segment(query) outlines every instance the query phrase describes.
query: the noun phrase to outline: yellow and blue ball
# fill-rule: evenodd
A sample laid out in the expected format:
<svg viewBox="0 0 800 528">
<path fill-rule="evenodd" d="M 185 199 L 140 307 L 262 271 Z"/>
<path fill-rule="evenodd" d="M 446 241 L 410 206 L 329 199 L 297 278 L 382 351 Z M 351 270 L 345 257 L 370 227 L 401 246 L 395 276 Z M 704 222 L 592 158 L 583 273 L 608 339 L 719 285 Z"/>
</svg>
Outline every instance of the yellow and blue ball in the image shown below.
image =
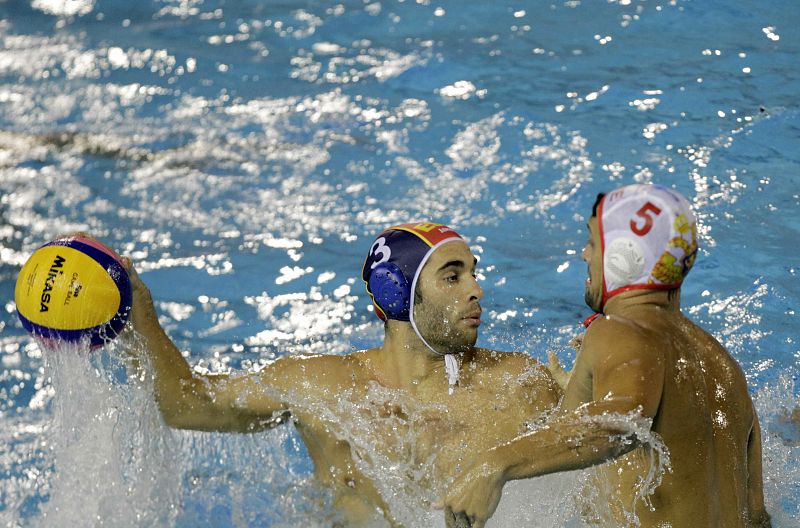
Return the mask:
<svg viewBox="0 0 800 528">
<path fill-rule="evenodd" d="M 108 248 L 94 240 L 83 236 L 76 236 L 52 241 L 36 250 L 23 267 L 16 282 L 15 299 L 18 316 L 24 328 L 32 335 L 45 341 L 78 342 L 87 340 L 93 348 L 101 346 L 121 332 L 128 318 L 132 301 L 132 293 L 129 277 L 118 255 Z"/>
</svg>

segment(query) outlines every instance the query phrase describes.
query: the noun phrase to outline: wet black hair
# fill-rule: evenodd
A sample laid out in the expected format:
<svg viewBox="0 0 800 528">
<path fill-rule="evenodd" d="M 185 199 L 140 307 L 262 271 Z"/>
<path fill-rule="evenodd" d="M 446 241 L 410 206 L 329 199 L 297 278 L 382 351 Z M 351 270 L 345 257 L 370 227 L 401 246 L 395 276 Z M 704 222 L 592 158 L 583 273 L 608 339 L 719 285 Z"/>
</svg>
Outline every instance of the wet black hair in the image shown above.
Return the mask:
<svg viewBox="0 0 800 528">
<path fill-rule="evenodd" d="M 594 204 L 592 208 L 592 217 L 596 217 L 597 215 L 597 209 L 600 203 L 604 197 L 606 193 L 598 193 Z"/>
</svg>

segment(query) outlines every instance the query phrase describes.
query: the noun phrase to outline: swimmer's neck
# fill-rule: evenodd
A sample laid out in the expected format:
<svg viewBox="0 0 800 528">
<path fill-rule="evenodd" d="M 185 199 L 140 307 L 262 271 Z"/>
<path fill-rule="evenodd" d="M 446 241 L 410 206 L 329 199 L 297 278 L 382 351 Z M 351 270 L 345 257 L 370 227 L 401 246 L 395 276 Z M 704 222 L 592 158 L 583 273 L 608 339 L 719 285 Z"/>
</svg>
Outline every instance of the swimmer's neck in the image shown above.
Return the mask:
<svg viewBox="0 0 800 528">
<path fill-rule="evenodd" d="M 671 290 L 649 290 L 645 289 L 637 290 L 632 290 L 620 293 L 610 298 L 605 304 L 603 311 L 604 315 L 615 315 L 624 316 L 644 308 L 652 308 L 656 307 L 667 311 L 680 312 L 680 288 Z"/>
<path fill-rule="evenodd" d="M 433 353 L 420 339 L 413 330 L 410 323 L 390 320 L 385 327 L 385 334 L 383 346 L 375 349 L 376 373 L 379 373 L 379 382 L 386 387 L 404 389 L 413 393 L 433 387 L 437 389 L 447 390 L 444 356 Z"/>
</svg>

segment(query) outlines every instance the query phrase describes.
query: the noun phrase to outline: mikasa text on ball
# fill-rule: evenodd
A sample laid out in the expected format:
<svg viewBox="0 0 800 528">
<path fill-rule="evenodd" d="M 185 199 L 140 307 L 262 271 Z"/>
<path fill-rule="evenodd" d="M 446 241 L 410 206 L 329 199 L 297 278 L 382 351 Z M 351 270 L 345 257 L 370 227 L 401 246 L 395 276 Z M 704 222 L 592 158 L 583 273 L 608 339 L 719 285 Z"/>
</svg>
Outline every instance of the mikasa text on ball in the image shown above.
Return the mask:
<svg viewBox="0 0 800 528">
<path fill-rule="evenodd" d="M 16 282 L 15 299 L 19 319 L 29 333 L 46 341 L 79 342 L 86 339 L 93 347 L 97 347 L 117 336 L 124 327 L 129 314 L 132 297 L 131 287 L 128 275 L 118 255 L 93 239 L 81 236 L 76 236 L 53 241 L 36 250 L 23 267 Z"/>
</svg>

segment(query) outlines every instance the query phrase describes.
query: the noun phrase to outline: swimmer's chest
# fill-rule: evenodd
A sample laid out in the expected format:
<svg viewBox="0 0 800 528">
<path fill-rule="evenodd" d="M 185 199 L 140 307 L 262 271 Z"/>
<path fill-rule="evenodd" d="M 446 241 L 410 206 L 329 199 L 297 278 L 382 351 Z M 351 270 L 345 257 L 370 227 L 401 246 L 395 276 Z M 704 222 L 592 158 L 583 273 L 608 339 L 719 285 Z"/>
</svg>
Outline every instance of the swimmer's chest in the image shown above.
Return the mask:
<svg viewBox="0 0 800 528">
<path fill-rule="evenodd" d="M 493 384 L 482 386 L 457 387 L 452 395 L 444 394 L 421 400 L 407 393 L 379 388 L 373 390 L 349 392 L 346 400 L 331 401 L 326 407 L 327 420 L 313 413 L 298 417 L 298 428 L 317 466 L 337 467 L 352 464 L 352 457 L 357 457 L 361 463 L 384 458 L 421 468 L 420 479 L 439 481 L 452 475 L 456 465 L 472 458 L 474 453 L 483 451 L 520 434 L 534 413 L 519 395 Z"/>
<path fill-rule="evenodd" d="M 482 451 L 515 437 L 525 430 L 525 425 L 532 413 L 520 401 L 489 391 L 459 387 L 452 395 L 446 395 L 436 406 L 421 404 L 414 410 L 413 404 L 393 409 L 402 417 L 400 421 L 394 421 L 391 426 L 396 427 L 399 422 L 407 433 L 401 437 L 413 445 L 414 463 L 421 464 L 431 462 L 440 467 L 449 469 L 477 451 Z"/>
</svg>

